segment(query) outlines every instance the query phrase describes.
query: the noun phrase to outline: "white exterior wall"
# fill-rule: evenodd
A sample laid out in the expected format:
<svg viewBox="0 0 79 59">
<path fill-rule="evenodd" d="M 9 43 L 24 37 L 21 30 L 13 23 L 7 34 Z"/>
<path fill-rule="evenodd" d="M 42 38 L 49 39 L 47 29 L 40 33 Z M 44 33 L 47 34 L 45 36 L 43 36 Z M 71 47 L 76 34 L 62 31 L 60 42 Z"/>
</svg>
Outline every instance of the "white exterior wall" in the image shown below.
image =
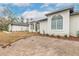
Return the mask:
<svg viewBox="0 0 79 59">
<path fill-rule="evenodd" d="M 40 32 L 40 23 L 38 23 L 37 25 L 38 29 L 37 27 L 37 32 Z"/>
<path fill-rule="evenodd" d="M 77 36 L 77 31 L 79 31 L 79 15 L 74 15 L 70 17 L 70 35 L 75 36 Z"/>
<path fill-rule="evenodd" d="M 48 29 L 47 27 L 48 31 L 48 34 L 50 35 L 54 34 L 52 35 L 58 35 L 62 36 L 66 35 L 69 36 L 69 27 L 70 15 L 70 10 L 66 10 L 52 15 L 50 16 L 48 16 Z M 56 15 L 61 15 L 63 18 L 63 29 L 61 30 L 55 30 L 51 29 L 51 19 L 54 18 L 52 17 Z"/>
<path fill-rule="evenodd" d="M 34 24 L 34 29 L 31 28 L 31 24 L 29 26 L 29 32 L 35 32 L 35 23 L 32 24 L 33 26 Z"/>
<path fill-rule="evenodd" d="M 11 24 L 9 24 L 8 29 L 8 31 L 11 31 Z"/>
<path fill-rule="evenodd" d="M 41 21 L 40 24 L 40 30 L 39 30 L 41 34 L 47 34 L 47 28 L 48 30 L 47 26 L 48 28 L 47 21 Z"/>
<path fill-rule="evenodd" d="M 31 25 L 29 23 L 29 32 L 32 32 Z"/>
<path fill-rule="evenodd" d="M 33 22 L 34 26 L 33 32 L 36 32 L 35 28 L 37 27 L 35 27 L 36 25 L 35 21 L 34 24 Z"/>
<path fill-rule="evenodd" d="M 9 31 L 28 31 L 28 27 L 24 26 L 19 26 L 13 25 L 9 25 Z"/>
</svg>

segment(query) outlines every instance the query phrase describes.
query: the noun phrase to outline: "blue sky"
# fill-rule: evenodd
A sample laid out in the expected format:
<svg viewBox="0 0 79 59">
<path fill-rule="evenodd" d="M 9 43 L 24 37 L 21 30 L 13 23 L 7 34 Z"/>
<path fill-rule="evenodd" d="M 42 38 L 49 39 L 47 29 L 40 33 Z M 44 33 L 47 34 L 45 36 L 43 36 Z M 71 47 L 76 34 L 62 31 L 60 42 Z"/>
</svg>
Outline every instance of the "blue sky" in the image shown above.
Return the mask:
<svg viewBox="0 0 79 59">
<path fill-rule="evenodd" d="M 8 7 L 12 12 L 19 16 L 25 14 L 29 14 L 30 12 L 33 16 L 32 11 L 34 14 L 35 10 L 38 14 L 38 12 L 41 13 L 55 11 L 53 10 L 60 9 L 66 7 L 74 6 L 74 10 L 77 11 L 79 11 L 79 4 L 67 3 L 69 4 L 61 3 L 1 3 L 0 6 L 0 11 L 1 13 L 3 9 L 4 11 L 4 8 Z"/>
</svg>

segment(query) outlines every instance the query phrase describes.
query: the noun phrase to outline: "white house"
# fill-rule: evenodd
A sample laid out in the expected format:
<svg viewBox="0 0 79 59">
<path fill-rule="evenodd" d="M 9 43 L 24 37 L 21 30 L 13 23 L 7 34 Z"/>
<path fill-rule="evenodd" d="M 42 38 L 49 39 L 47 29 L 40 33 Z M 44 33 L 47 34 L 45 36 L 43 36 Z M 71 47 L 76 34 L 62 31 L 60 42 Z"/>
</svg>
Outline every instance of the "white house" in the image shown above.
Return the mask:
<svg viewBox="0 0 79 59">
<path fill-rule="evenodd" d="M 39 32 L 41 34 L 56 35 L 65 36 L 65 35 L 70 36 L 70 35 L 75 36 L 77 36 L 77 34 L 79 30 L 79 13 L 75 13 L 73 9 L 74 8 L 66 8 L 59 10 L 46 14 L 46 18 L 40 19 L 36 21 L 33 21 L 29 22 L 29 26 L 26 27 L 28 27 L 28 31 L 31 32 Z M 14 30 L 16 30 L 20 28 L 20 27 L 16 29 Z M 17 27 L 15 26 L 14 26 L 15 28 Z M 20 25 L 21 25 L 21 24 L 20 23 Z M 12 29 L 13 31 L 13 28 Z"/>
<path fill-rule="evenodd" d="M 20 31 L 28 31 L 29 27 L 28 28 L 28 24 L 24 23 L 11 23 L 13 24 L 9 24 L 9 31 L 13 31 L 11 32 L 15 31 L 13 32 Z"/>
</svg>

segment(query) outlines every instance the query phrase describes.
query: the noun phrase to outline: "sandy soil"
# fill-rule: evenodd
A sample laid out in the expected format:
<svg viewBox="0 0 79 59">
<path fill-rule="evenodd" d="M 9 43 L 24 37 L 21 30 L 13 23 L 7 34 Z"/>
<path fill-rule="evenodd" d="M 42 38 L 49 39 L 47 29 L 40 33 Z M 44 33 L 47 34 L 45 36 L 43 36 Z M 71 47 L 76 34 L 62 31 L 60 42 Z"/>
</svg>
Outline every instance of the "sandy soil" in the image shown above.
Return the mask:
<svg viewBox="0 0 79 59">
<path fill-rule="evenodd" d="M 63 56 L 68 55 L 66 56 L 73 55 L 71 56 L 79 55 L 79 42 L 75 41 L 64 40 L 60 39 L 53 38 L 38 36 L 31 36 L 33 37 L 28 37 L 30 38 L 20 40 L 12 44 L 12 45 L 5 48 L 1 48 L 0 46 L 0 55 L 3 56 L 3 55 L 6 56 L 58 56 L 56 55 L 60 56 Z"/>
</svg>

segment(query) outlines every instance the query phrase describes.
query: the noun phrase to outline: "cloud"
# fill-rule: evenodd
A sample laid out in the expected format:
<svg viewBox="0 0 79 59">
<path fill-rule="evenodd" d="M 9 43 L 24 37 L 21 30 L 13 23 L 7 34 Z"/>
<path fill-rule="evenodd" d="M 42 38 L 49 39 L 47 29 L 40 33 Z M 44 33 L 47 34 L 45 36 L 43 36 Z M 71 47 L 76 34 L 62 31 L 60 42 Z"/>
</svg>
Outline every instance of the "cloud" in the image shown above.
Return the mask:
<svg viewBox="0 0 79 59">
<path fill-rule="evenodd" d="M 0 16 L 5 16 L 9 15 L 9 10 L 5 7 L 0 7 Z"/>
<path fill-rule="evenodd" d="M 4 12 L 5 10 L 5 8 L 4 7 L 0 7 L 0 13 Z"/>
<path fill-rule="evenodd" d="M 54 6 L 55 8 L 55 3 L 44 3 L 40 8 L 45 10 L 46 11 L 51 11 L 55 10 Z"/>
<path fill-rule="evenodd" d="M 15 3 L 11 4 L 19 7 L 31 6 L 31 4 L 29 3 Z"/>
<path fill-rule="evenodd" d="M 40 8 L 48 7 L 50 3 L 44 3 Z"/>
<path fill-rule="evenodd" d="M 47 11 L 42 12 L 35 10 L 31 10 L 33 11 L 28 11 L 30 12 L 26 11 L 21 15 L 25 18 L 35 18 L 33 19 L 37 18 L 41 18 L 45 17 L 45 14 L 49 12 Z"/>
<path fill-rule="evenodd" d="M 6 15 L 8 13 L 8 9 L 5 7 L 0 7 L 0 14 L 2 14 Z"/>
</svg>

